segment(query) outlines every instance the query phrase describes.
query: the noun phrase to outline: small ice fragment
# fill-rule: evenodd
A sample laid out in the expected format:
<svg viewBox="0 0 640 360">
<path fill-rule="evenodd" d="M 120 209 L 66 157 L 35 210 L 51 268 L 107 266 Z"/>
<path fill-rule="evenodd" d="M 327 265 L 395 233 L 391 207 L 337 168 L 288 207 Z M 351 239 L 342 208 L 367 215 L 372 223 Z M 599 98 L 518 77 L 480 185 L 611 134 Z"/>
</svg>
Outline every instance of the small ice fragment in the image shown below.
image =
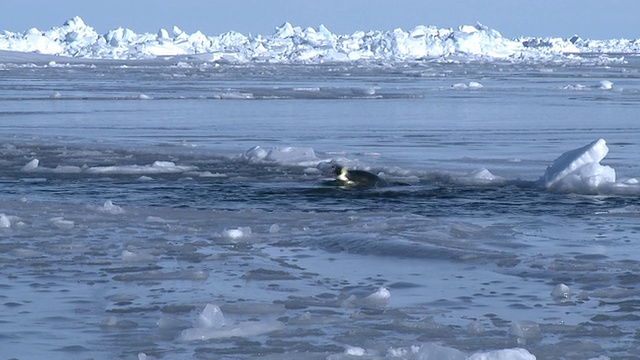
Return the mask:
<svg viewBox="0 0 640 360">
<path fill-rule="evenodd" d="M 131 261 L 136 259 L 137 255 L 133 252 L 127 250 L 123 250 L 121 255 L 124 261 Z"/>
<path fill-rule="evenodd" d="M 387 306 L 389 302 L 391 295 L 390 291 L 384 287 L 380 287 L 377 291 L 367 296 L 364 300 L 367 305 L 380 306 Z"/>
<path fill-rule="evenodd" d="M 232 229 L 225 229 L 222 233 L 223 237 L 235 240 L 238 239 L 251 236 L 252 232 L 250 227 L 238 227 L 240 228 Z"/>
<path fill-rule="evenodd" d="M 512 324 L 509 330 L 509 334 L 517 339 L 518 344 L 526 344 L 528 340 L 539 340 L 543 337 L 539 326 L 535 321 L 522 320 L 524 321 L 517 321 Z"/>
<path fill-rule="evenodd" d="M 51 94 L 50 98 L 53 99 L 61 99 L 62 97 L 61 93 L 57 91 L 52 94 Z"/>
<path fill-rule="evenodd" d="M 376 89 L 373 87 L 353 87 L 355 88 L 351 88 L 351 92 L 355 95 L 370 96 L 374 95 L 376 93 Z"/>
<path fill-rule="evenodd" d="M 101 322 L 101 326 L 106 327 L 113 327 L 117 326 L 118 321 L 116 317 L 114 316 L 109 316 L 109 317 L 105 319 Z"/>
<path fill-rule="evenodd" d="M 467 356 L 461 351 L 454 348 L 447 347 L 443 346 L 433 343 L 427 343 L 421 347 L 417 354 L 416 359 L 436 359 L 459 360 L 466 360 Z"/>
<path fill-rule="evenodd" d="M 170 314 L 163 314 L 160 319 L 155 323 L 159 328 L 164 329 L 186 328 L 190 326 L 191 324 L 185 320 L 179 319 L 176 315 Z"/>
<path fill-rule="evenodd" d="M 243 157 L 245 160 L 252 161 L 258 161 L 262 160 L 268 155 L 268 151 L 259 146 L 255 146 L 243 153 Z"/>
<path fill-rule="evenodd" d="M 613 83 L 610 81 L 606 80 L 602 80 L 601 82 L 600 80 L 600 89 L 605 90 L 611 90 L 613 86 Z"/>
<path fill-rule="evenodd" d="M 272 224 L 269 228 L 269 233 L 271 234 L 278 233 L 280 230 L 280 226 L 277 224 Z"/>
<path fill-rule="evenodd" d="M 55 227 L 59 229 L 65 229 L 65 230 L 73 228 L 75 224 L 74 221 L 70 220 L 66 220 L 62 217 L 54 217 L 49 220 L 50 223 Z"/>
<path fill-rule="evenodd" d="M 569 287 L 562 283 L 555 286 L 552 291 L 551 294 L 552 297 L 557 300 L 566 300 L 570 299 L 571 295 L 571 291 Z"/>
<path fill-rule="evenodd" d="M 467 360 L 536 360 L 536 356 L 530 353 L 528 350 L 520 348 L 515 348 L 511 349 L 507 349 L 497 350 L 487 352 L 475 353 L 470 356 Z"/>
<path fill-rule="evenodd" d="M 8 216 L 7 217 L 4 213 L 0 213 L 0 228 L 10 228 L 11 226 L 11 222 Z"/>
<path fill-rule="evenodd" d="M 117 214 L 121 214 L 125 213 L 125 210 L 121 207 L 113 204 L 111 200 L 107 200 L 102 207 L 98 208 L 100 211 L 106 213 L 115 215 Z"/>
<path fill-rule="evenodd" d="M 345 353 L 346 355 L 355 356 L 363 356 L 366 354 L 366 350 L 360 347 L 347 347 L 346 351 L 345 349 Z"/>
<path fill-rule="evenodd" d="M 477 321 L 473 321 L 468 324 L 466 328 L 466 332 L 471 335 L 478 335 L 484 333 L 485 329 L 484 325 L 481 322 Z"/>
<path fill-rule="evenodd" d="M 478 89 L 483 88 L 483 85 L 477 82 L 471 81 L 468 86 L 469 86 L 470 89 Z"/>
<path fill-rule="evenodd" d="M 144 353 L 139 353 L 138 356 L 138 360 L 148 360 L 148 358 L 146 354 Z"/>
<path fill-rule="evenodd" d="M 21 170 L 24 171 L 31 171 L 35 169 L 39 166 L 39 160 L 37 159 L 33 159 L 27 163 L 23 166 Z"/>
<path fill-rule="evenodd" d="M 140 100 L 151 100 L 154 98 L 150 96 L 143 93 L 142 93 L 138 95 L 137 99 Z"/>
<path fill-rule="evenodd" d="M 208 303 L 205 307 L 201 314 L 199 316 L 196 322 L 196 327 L 205 328 L 222 328 L 225 324 L 225 319 L 223 314 L 219 306 Z"/>
</svg>

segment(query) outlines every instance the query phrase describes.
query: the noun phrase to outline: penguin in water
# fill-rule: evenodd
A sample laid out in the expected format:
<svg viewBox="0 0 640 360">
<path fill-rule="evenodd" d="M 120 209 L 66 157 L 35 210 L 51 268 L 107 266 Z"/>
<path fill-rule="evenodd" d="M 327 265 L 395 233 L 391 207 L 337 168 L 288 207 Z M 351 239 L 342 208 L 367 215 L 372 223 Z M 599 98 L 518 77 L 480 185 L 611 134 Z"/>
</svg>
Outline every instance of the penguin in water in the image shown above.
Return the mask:
<svg viewBox="0 0 640 360">
<path fill-rule="evenodd" d="M 347 186 L 356 186 L 367 187 L 382 186 L 386 185 L 386 182 L 378 176 L 370 172 L 362 170 L 348 170 L 341 165 L 334 164 L 332 167 L 332 172 L 336 175 L 336 180 L 340 185 Z"/>
</svg>

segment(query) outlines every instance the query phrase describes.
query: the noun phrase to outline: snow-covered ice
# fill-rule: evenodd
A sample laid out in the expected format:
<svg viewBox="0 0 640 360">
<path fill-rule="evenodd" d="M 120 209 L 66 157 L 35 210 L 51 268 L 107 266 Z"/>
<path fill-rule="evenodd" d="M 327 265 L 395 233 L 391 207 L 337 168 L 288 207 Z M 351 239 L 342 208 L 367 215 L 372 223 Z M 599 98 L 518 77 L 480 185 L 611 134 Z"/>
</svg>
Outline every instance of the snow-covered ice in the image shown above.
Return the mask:
<svg viewBox="0 0 640 360">
<path fill-rule="evenodd" d="M 400 61 L 420 61 L 432 59 L 461 59 L 472 60 L 501 59 L 516 62 L 542 62 L 579 59 L 578 54 L 639 53 L 640 47 L 636 41 L 623 39 L 605 40 L 586 40 L 575 36 L 567 39 L 555 38 L 527 38 L 509 39 L 504 37 L 497 31 L 481 24 L 460 26 L 456 29 L 421 25 L 409 30 L 397 29 L 390 31 L 357 31 L 352 34 L 334 34 L 324 26 L 302 28 L 286 23 L 276 28 L 272 35 L 246 35 L 231 31 L 217 35 L 206 35 L 199 31 L 188 34 L 175 25 L 171 31 L 162 28 L 155 33 L 137 33 L 130 29 L 121 27 L 100 35 L 77 16 L 66 21 L 63 25 L 43 31 L 33 28 L 20 32 L 5 31 L 0 37 L 0 50 L 46 54 L 87 59 L 142 59 L 173 56 L 197 56 L 201 59 L 222 62 L 276 62 L 285 63 L 298 62 L 309 63 L 365 61 L 369 60 Z M 373 95 L 368 89 L 365 95 Z"/>
<path fill-rule="evenodd" d="M 616 174 L 614 169 L 599 163 L 608 155 L 609 150 L 604 139 L 599 139 L 591 143 L 580 148 L 565 152 L 554 161 L 552 165 L 548 166 L 544 174 L 538 181 L 544 187 L 550 189 L 568 190 L 589 191 L 597 191 L 603 187 L 615 184 L 616 180 Z"/>
</svg>

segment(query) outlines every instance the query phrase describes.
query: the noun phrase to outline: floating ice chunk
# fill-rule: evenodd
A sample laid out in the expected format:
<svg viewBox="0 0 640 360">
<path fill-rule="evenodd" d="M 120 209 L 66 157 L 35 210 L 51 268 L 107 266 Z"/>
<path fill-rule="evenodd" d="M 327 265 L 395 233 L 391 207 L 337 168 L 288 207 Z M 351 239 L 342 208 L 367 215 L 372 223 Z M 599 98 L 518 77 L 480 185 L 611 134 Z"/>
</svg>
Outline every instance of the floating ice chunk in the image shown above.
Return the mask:
<svg viewBox="0 0 640 360">
<path fill-rule="evenodd" d="M 451 87 L 454 89 L 459 89 L 457 90 L 466 89 L 479 89 L 483 88 L 483 85 L 477 82 L 472 81 L 467 84 L 463 83 L 457 83 L 452 85 Z"/>
<path fill-rule="evenodd" d="M 350 346 L 345 350 L 345 354 L 347 355 L 354 356 L 363 356 L 366 354 L 366 350 L 360 347 L 350 347 Z"/>
<path fill-rule="evenodd" d="M 222 236 L 229 239 L 236 240 L 238 239 L 250 237 L 252 235 L 252 231 L 250 227 L 239 227 L 235 229 L 226 229 L 222 232 Z"/>
<path fill-rule="evenodd" d="M 536 360 L 536 356 L 535 356 L 525 349 L 519 348 L 512 349 L 506 349 L 491 351 L 487 352 L 475 353 L 469 356 L 468 360 Z"/>
<path fill-rule="evenodd" d="M 60 99 L 62 98 L 62 94 L 59 92 L 57 91 L 50 95 L 51 100 L 52 99 Z"/>
<path fill-rule="evenodd" d="M 133 174 L 131 175 L 140 174 L 166 174 L 181 173 L 189 171 L 193 171 L 198 168 L 194 166 L 181 166 L 177 165 L 173 162 L 167 161 L 156 161 L 150 165 L 132 165 L 110 166 L 98 166 L 87 168 L 84 172 L 95 174 Z"/>
<path fill-rule="evenodd" d="M 59 229 L 64 229 L 66 230 L 71 229 L 75 226 L 75 222 L 71 220 L 66 220 L 62 217 L 54 217 L 49 220 L 50 224 Z"/>
<path fill-rule="evenodd" d="M 199 173 L 199 176 L 203 178 L 224 178 L 228 177 L 228 175 L 223 173 L 213 173 L 209 171 L 206 171 Z"/>
<path fill-rule="evenodd" d="M 37 159 L 33 159 L 27 163 L 23 166 L 21 170 L 24 171 L 31 171 L 36 169 L 39 165 L 39 160 Z"/>
<path fill-rule="evenodd" d="M 600 89 L 605 90 L 611 90 L 613 87 L 613 83 L 610 81 L 606 80 L 602 80 L 601 82 L 600 80 L 600 86 L 599 84 Z"/>
<path fill-rule="evenodd" d="M 484 333 L 485 329 L 485 327 L 481 322 L 477 321 L 471 321 L 466 327 L 466 332 L 471 335 L 478 335 Z"/>
<path fill-rule="evenodd" d="M 139 325 L 135 322 L 130 320 L 120 320 L 118 319 L 114 316 L 109 316 L 109 317 L 105 319 L 101 322 L 101 326 L 104 327 L 111 328 L 115 328 L 128 329 L 137 327 Z"/>
<path fill-rule="evenodd" d="M 605 158 L 609 150 L 604 139 L 599 139 L 583 147 L 565 152 L 552 163 L 546 170 L 544 175 L 538 180 L 538 184 L 548 189 L 572 190 L 593 191 L 604 185 L 610 185 L 615 183 L 615 170 L 608 166 L 604 166 L 600 165 L 600 161 Z"/>
<path fill-rule="evenodd" d="M 370 307 L 384 307 L 388 306 L 391 295 L 390 291 L 386 287 L 381 287 L 374 292 L 363 297 L 361 296 L 351 295 L 349 296 L 341 302 L 341 306 L 348 308 L 357 306 Z"/>
<path fill-rule="evenodd" d="M 249 100 L 254 98 L 254 97 L 253 93 L 245 92 L 227 92 L 219 94 L 218 98 L 220 99 L 227 100 Z"/>
<path fill-rule="evenodd" d="M 466 360 L 467 356 L 461 351 L 454 348 L 447 347 L 433 343 L 428 343 L 423 345 L 417 353 L 415 359 L 418 360 L 444 359 L 451 360 Z"/>
<path fill-rule="evenodd" d="M 10 228 L 11 226 L 11 222 L 9 218 L 6 214 L 2 213 L 0 213 L 0 228 Z"/>
<path fill-rule="evenodd" d="M 482 169 L 477 169 L 467 174 L 467 182 L 475 184 L 487 184 L 496 182 L 500 182 L 504 181 L 504 179 L 491 173 L 488 169 L 484 168 L 480 168 Z"/>
<path fill-rule="evenodd" d="M 150 96 L 143 93 L 142 93 L 137 96 L 138 101 L 139 100 L 151 100 L 154 98 Z"/>
<path fill-rule="evenodd" d="M 91 207 L 95 210 L 99 212 L 115 215 L 125 213 L 125 210 L 121 207 L 113 204 L 111 200 L 107 200 L 103 205 L 104 206 L 99 206 Z"/>
<path fill-rule="evenodd" d="M 243 157 L 245 160 L 252 161 L 259 161 L 264 159 L 268 155 L 268 151 L 259 146 L 255 146 L 243 153 Z"/>
<path fill-rule="evenodd" d="M 351 91 L 354 95 L 369 96 L 375 95 L 376 91 L 377 90 L 373 87 L 355 87 L 351 88 Z"/>
<path fill-rule="evenodd" d="M 286 147 L 282 148 L 274 148 L 269 151 L 264 160 L 281 164 L 289 165 L 316 166 L 319 160 L 317 157 L 313 148 L 301 147 Z"/>
<path fill-rule="evenodd" d="M 420 347 L 416 345 L 412 345 L 411 347 L 389 348 L 387 351 L 387 357 L 396 358 L 400 358 L 404 359 L 409 358 L 408 355 L 411 354 L 416 354 L 420 351 Z"/>
<path fill-rule="evenodd" d="M 557 300 L 569 300 L 572 294 L 570 288 L 566 285 L 561 283 L 555 286 L 552 291 L 551 294 L 552 297 Z"/>
<path fill-rule="evenodd" d="M 67 174 L 78 173 L 82 172 L 82 168 L 78 166 L 64 165 L 59 165 L 51 171 L 55 172 L 53 173 L 58 173 Z"/>
<path fill-rule="evenodd" d="M 269 230 L 268 230 L 270 234 L 274 234 L 279 232 L 280 230 L 280 226 L 277 224 L 272 224 L 269 228 Z"/>
<path fill-rule="evenodd" d="M 384 287 L 380 287 L 377 291 L 369 295 L 364 298 L 364 303 L 368 305 L 375 306 L 387 306 L 391 297 L 391 293 L 388 289 Z"/>
<path fill-rule="evenodd" d="M 222 328 L 225 324 L 225 319 L 223 314 L 219 306 L 208 303 L 198 317 L 195 326 L 201 328 Z"/>
<path fill-rule="evenodd" d="M 533 321 L 524 320 L 522 321 L 517 321 L 512 324 L 509 330 L 509 335 L 516 338 L 518 344 L 526 345 L 528 341 L 539 341 L 542 337 L 542 333 L 538 324 Z"/>
<path fill-rule="evenodd" d="M 251 321 L 234 326 L 226 326 L 222 328 L 190 328 L 182 331 L 179 337 L 180 341 L 189 341 L 217 339 L 235 337 L 253 337 L 282 329 L 282 323 L 275 321 Z"/>
<path fill-rule="evenodd" d="M 155 258 L 149 251 L 139 250 L 134 249 L 133 251 L 125 249 L 121 254 L 123 262 L 146 262 L 155 260 Z"/>
<path fill-rule="evenodd" d="M 159 320 L 156 323 L 157 326 L 162 329 L 170 329 L 183 328 L 181 329 L 187 328 L 191 326 L 190 322 L 179 318 L 173 314 L 163 314 Z"/>
</svg>

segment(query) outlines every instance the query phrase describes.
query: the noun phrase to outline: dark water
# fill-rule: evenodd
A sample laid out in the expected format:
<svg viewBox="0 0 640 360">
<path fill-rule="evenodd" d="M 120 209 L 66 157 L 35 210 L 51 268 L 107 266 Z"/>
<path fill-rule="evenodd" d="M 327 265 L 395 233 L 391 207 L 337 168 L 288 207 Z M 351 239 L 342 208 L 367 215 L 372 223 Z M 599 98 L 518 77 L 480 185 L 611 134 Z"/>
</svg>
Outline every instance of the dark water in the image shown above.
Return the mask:
<svg viewBox="0 0 640 360">
<path fill-rule="evenodd" d="M 0 227 L 0 338 L 5 358 L 137 358 L 141 353 L 151 358 L 346 358 L 361 351 L 371 358 L 430 358 L 436 345 L 450 357 L 520 347 L 541 359 L 632 358 L 636 356 L 640 263 L 637 259 L 639 193 L 634 186 L 597 191 L 548 192 L 535 184 L 551 161 L 564 152 L 604 137 L 611 151 L 603 162 L 615 169 L 619 180 L 638 177 L 638 68 L 631 58 L 629 64 L 604 67 L 430 64 L 399 66 L 243 66 L 158 62 L 73 64 L 5 64 L 0 73 Z M 377 188 L 336 187 L 324 164 L 331 161 L 380 173 L 391 185 Z M 219 305 L 227 323 L 221 327 L 199 327 L 197 318 L 207 304 Z M 572 294 L 564 299 L 550 295 L 558 284 L 567 284 Z M 480 81 L 482 89 L 461 89 L 452 85 Z M 490 179 L 473 175 L 484 167 L 498 177 Z M 254 157 L 256 144 L 270 154 L 265 158 Z M 599 89 L 601 79 L 614 82 L 613 90 Z M 23 167 L 35 158 L 39 167 Z"/>
</svg>

